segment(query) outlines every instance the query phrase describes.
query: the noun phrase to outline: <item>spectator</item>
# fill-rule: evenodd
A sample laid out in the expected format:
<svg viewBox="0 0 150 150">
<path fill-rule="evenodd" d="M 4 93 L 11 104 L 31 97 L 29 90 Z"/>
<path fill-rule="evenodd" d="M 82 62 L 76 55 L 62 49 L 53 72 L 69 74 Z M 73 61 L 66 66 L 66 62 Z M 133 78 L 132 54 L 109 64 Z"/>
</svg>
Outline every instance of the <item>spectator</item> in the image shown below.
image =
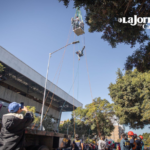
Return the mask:
<svg viewBox="0 0 150 150">
<path fill-rule="evenodd" d="M 67 135 L 64 135 L 64 139 L 62 141 L 62 146 L 60 147 L 64 148 L 61 150 L 67 150 L 68 147 L 70 147 L 70 140 L 69 140 Z"/>
<path fill-rule="evenodd" d="M 73 149 L 76 150 L 83 150 L 83 144 L 81 140 L 79 138 L 77 133 L 75 136 L 75 140 L 73 142 Z"/>
<path fill-rule="evenodd" d="M 144 150 L 144 147 L 143 136 L 139 135 L 141 136 L 139 136 L 141 140 L 141 149 Z"/>
<path fill-rule="evenodd" d="M 137 137 L 136 140 L 137 146 L 136 150 L 141 150 L 141 141 L 140 137 Z"/>
<path fill-rule="evenodd" d="M 130 143 L 130 141 L 128 141 L 126 134 L 122 133 L 124 134 L 121 135 L 122 139 L 120 142 L 120 144 L 121 150 L 130 150 L 132 147 Z"/>
<path fill-rule="evenodd" d="M 105 150 L 106 147 L 105 136 L 101 136 L 101 138 L 98 142 L 97 144 L 98 146 L 98 150 Z"/>
<path fill-rule="evenodd" d="M 128 134 L 128 139 L 130 140 L 131 150 L 133 150 L 131 149 L 135 146 L 134 143 L 134 137 L 133 139 L 134 133 L 131 131 L 129 131 Z"/>
<path fill-rule="evenodd" d="M 137 134 L 134 134 L 133 138 L 134 140 L 134 144 L 133 142 L 134 147 L 132 147 L 132 150 L 136 150 L 137 149 L 137 145 L 136 141 L 137 137 Z"/>
<path fill-rule="evenodd" d="M 14 102 L 9 104 L 8 109 L 9 113 L 8 114 L 4 114 L 2 118 L 2 126 L 0 136 L 0 149 L 3 150 L 23 150 L 24 148 L 23 141 L 24 143 L 25 128 L 31 124 L 34 120 L 33 115 L 31 112 L 28 112 L 27 108 L 21 104 Z M 23 111 L 26 112 L 25 116 L 22 115 L 24 114 L 19 114 Z"/>
</svg>

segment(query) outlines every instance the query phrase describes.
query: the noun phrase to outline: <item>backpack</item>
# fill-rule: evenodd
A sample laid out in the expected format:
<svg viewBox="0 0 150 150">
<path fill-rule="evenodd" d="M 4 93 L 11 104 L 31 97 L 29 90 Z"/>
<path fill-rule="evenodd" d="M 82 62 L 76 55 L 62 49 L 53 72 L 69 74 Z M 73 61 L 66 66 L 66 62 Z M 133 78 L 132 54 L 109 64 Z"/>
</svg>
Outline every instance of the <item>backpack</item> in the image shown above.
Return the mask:
<svg viewBox="0 0 150 150">
<path fill-rule="evenodd" d="M 65 138 L 64 138 L 62 142 L 64 147 L 66 147 L 68 143 L 69 140 Z"/>
<path fill-rule="evenodd" d="M 127 139 L 126 141 L 125 139 L 124 146 L 126 149 L 130 149 L 131 147 L 130 143 Z"/>
<path fill-rule="evenodd" d="M 137 144 L 135 140 L 134 141 L 133 145 L 134 143 L 134 147 L 132 147 L 132 150 L 135 150 L 137 146 Z"/>
</svg>

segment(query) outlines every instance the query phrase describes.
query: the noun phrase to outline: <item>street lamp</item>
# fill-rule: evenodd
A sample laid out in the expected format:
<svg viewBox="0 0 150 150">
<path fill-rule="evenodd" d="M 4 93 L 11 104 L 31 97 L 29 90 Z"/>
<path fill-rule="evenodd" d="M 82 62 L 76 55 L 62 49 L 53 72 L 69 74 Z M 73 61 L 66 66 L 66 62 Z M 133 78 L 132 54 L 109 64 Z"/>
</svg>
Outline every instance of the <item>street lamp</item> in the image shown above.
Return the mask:
<svg viewBox="0 0 150 150">
<path fill-rule="evenodd" d="M 79 41 L 74 41 L 76 42 L 73 42 L 69 44 L 68 44 L 65 46 L 51 53 L 49 53 L 48 65 L 47 70 L 46 78 L 45 82 L 45 86 L 43 98 L 42 110 L 40 124 L 40 130 L 42 130 L 42 124 L 43 118 L 44 106 L 46 93 L 47 81 L 48 77 L 49 67 L 51 55 L 55 53 L 56 52 L 57 52 L 62 49 L 70 45 L 79 43 Z"/>
</svg>

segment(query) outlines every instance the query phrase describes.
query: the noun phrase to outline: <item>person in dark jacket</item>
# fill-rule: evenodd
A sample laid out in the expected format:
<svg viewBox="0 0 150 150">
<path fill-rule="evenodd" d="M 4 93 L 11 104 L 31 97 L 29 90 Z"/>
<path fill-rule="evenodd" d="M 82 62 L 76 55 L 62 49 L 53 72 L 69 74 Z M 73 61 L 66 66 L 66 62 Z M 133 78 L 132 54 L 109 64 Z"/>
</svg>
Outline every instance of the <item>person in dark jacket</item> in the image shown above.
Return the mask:
<svg viewBox="0 0 150 150">
<path fill-rule="evenodd" d="M 71 142 L 67 135 L 64 135 L 64 139 L 62 141 L 62 145 L 63 149 L 61 150 L 66 150 L 70 148 Z"/>
<path fill-rule="evenodd" d="M 75 140 L 73 142 L 73 149 L 76 150 L 83 150 L 83 143 L 81 139 L 80 141 L 78 134 L 75 135 Z"/>
<path fill-rule="evenodd" d="M 69 140 L 67 145 L 67 149 L 71 150 L 69 149 L 71 149 L 71 137 L 72 136 L 68 135 L 68 140 Z"/>
<path fill-rule="evenodd" d="M 137 134 L 134 134 L 133 138 L 134 140 L 134 144 L 133 142 L 134 147 L 132 147 L 132 150 L 136 150 L 137 149 L 137 145 L 136 141 L 137 137 Z"/>
<path fill-rule="evenodd" d="M 136 140 L 137 146 L 136 150 L 141 150 L 141 143 L 140 139 L 141 141 L 140 137 L 137 137 Z"/>
<path fill-rule="evenodd" d="M 121 150 L 130 150 L 132 147 L 130 142 L 127 138 L 126 134 L 123 133 L 121 136 L 122 136 L 122 141 L 121 139 L 120 144 Z"/>
<path fill-rule="evenodd" d="M 24 142 L 25 128 L 31 124 L 34 120 L 33 114 L 30 111 L 29 113 L 27 109 L 24 105 L 22 108 L 22 105 L 18 103 L 14 102 L 9 104 L 8 109 L 9 113 L 8 114 L 4 114 L 2 118 L 2 126 L 0 134 L 0 150 L 24 150 Z M 19 114 L 23 111 L 26 112 L 25 116 L 22 115 L 24 114 Z"/>
</svg>

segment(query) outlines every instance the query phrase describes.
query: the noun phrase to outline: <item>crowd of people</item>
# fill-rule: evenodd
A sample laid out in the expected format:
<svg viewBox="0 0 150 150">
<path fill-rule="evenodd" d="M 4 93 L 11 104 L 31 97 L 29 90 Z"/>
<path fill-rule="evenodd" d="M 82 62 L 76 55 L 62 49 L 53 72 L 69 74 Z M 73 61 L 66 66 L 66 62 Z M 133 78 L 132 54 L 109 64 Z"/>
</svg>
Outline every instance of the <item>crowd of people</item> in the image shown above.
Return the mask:
<svg viewBox="0 0 150 150">
<path fill-rule="evenodd" d="M 0 150 L 24 150 L 24 145 L 23 145 L 25 133 L 25 128 L 30 125 L 34 120 L 34 118 L 33 113 L 28 111 L 27 107 L 25 107 L 23 103 L 19 103 L 13 102 L 9 104 L 8 109 L 9 113 L 8 114 L 4 114 L 2 120 L 2 126 L 0 134 Z M 103 136 L 101 135 L 98 136 L 96 135 L 88 142 L 85 141 L 84 138 L 79 138 L 78 134 L 75 135 L 75 139 L 73 141 L 68 135 L 64 135 L 64 137 L 62 141 L 61 146 L 59 149 L 64 150 L 115 150 L 113 149 L 120 150 L 144 150 L 143 136 L 138 136 L 131 131 L 129 131 L 127 136 L 124 132 L 121 136 L 121 139 L 120 143 L 116 147 L 115 143 L 110 144 L 110 141 Z M 21 114 L 21 112 L 25 112 L 25 115 Z"/>
<path fill-rule="evenodd" d="M 71 141 L 71 139 L 65 135 L 64 140 L 63 138 L 62 144 L 60 149 L 65 150 L 115 150 L 113 149 L 120 150 L 144 150 L 144 144 L 142 140 L 143 140 L 143 136 L 138 136 L 131 131 L 129 131 L 127 136 L 124 132 L 121 136 L 121 139 L 120 144 L 114 143 L 110 144 L 108 139 L 105 138 L 105 136 L 100 136 L 98 137 L 95 135 L 91 143 L 87 144 L 85 143 L 83 139 L 79 139 L 79 137 L 77 133 L 75 136 L 75 140 Z"/>
<path fill-rule="evenodd" d="M 128 149 L 133 150 L 144 150 L 144 147 L 143 136 L 137 136 L 137 134 L 135 134 L 131 131 L 128 132 L 128 137 L 126 134 L 122 134 L 122 139 L 120 143 L 120 149 L 123 150 L 130 150 Z"/>
</svg>

